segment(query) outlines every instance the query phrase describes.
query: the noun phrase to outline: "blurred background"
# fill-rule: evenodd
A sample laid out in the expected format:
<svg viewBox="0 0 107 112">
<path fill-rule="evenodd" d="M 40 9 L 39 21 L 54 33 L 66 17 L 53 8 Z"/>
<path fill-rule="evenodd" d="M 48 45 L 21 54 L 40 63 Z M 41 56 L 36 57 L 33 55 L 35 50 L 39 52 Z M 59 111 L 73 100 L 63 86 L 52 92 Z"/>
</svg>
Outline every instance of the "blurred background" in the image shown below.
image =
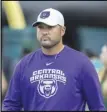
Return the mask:
<svg viewBox="0 0 107 112">
<path fill-rule="evenodd" d="M 77 50 L 82 52 L 88 56 L 94 65 L 96 70 L 98 73 L 104 97 L 105 105 L 107 108 L 107 1 L 54 1 L 3 1 L 2 4 L 2 57 L 2 100 L 3 100 L 9 84 L 14 68 L 16 64 L 22 57 L 31 52 L 40 48 L 40 46 L 36 38 L 36 28 L 32 28 L 32 23 L 37 20 L 36 19 L 39 13 L 43 10 L 47 8 L 53 8 L 57 9 L 63 13 L 65 19 L 66 33 L 63 39 L 63 43 Z"/>
</svg>

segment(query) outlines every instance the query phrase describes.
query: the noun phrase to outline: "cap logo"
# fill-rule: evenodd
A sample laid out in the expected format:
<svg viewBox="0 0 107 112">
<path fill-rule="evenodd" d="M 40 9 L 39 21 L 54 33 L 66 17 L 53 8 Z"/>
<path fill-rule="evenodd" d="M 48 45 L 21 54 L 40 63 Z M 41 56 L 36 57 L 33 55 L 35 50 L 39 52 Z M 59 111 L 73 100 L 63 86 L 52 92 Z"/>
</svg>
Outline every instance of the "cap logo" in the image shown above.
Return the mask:
<svg viewBox="0 0 107 112">
<path fill-rule="evenodd" d="M 44 19 L 49 17 L 50 16 L 50 12 L 49 11 L 45 11 L 41 13 L 40 18 Z"/>
</svg>

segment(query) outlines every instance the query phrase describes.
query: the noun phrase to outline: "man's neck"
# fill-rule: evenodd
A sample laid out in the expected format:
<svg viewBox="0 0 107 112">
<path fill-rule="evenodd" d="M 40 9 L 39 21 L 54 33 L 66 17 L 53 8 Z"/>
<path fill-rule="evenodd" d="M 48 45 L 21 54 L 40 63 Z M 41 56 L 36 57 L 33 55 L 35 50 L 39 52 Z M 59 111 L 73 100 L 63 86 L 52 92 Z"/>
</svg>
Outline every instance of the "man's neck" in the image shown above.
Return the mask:
<svg viewBox="0 0 107 112">
<path fill-rule="evenodd" d="M 53 55 L 57 54 L 63 50 L 64 46 L 62 43 L 59 44 L 49 49 L 47 49 L 43 47 L 42 48 L 42 52 L 47 55 Z"/>
</svg>

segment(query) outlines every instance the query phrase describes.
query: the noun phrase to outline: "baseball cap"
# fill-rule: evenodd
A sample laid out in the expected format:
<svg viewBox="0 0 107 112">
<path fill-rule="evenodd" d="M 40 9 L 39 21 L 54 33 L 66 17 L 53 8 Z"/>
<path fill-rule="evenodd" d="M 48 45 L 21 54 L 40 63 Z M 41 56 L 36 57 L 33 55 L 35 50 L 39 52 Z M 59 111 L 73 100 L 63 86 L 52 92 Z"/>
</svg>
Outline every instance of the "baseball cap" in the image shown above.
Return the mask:
<svg viewBox="0 0 107 112">
<path fill-rule="evenodd" d="M 49 9 L 46 9 L 41 12 L 40 13 L 37 18 L 37 21 L 32 24 L 33 28 L 34 27 L 38 25 L 38 23 L 42 23 L 46 24 L 50 26 L 54 26 L 59 25 L 64 26 L 64 18 L 62 14 L 62 13 L 57 10 L 52 8 L 47 8 Z"/>
</svg>

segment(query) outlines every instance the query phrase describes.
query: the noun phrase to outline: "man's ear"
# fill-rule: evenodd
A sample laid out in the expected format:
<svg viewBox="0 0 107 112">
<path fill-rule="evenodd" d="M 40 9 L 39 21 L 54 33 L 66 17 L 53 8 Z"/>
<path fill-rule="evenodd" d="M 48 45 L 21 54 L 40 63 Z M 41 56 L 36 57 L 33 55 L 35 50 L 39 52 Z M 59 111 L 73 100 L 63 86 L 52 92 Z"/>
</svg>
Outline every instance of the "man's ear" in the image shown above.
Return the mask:
<svg viewBox="0 0 107 112">
<path fill-rule="evenodd" d="M 63 37 L 65 33 L 66 29 L 65 25 L 64 27 L 61 28 L 61 36 Z"/>
</svg>

